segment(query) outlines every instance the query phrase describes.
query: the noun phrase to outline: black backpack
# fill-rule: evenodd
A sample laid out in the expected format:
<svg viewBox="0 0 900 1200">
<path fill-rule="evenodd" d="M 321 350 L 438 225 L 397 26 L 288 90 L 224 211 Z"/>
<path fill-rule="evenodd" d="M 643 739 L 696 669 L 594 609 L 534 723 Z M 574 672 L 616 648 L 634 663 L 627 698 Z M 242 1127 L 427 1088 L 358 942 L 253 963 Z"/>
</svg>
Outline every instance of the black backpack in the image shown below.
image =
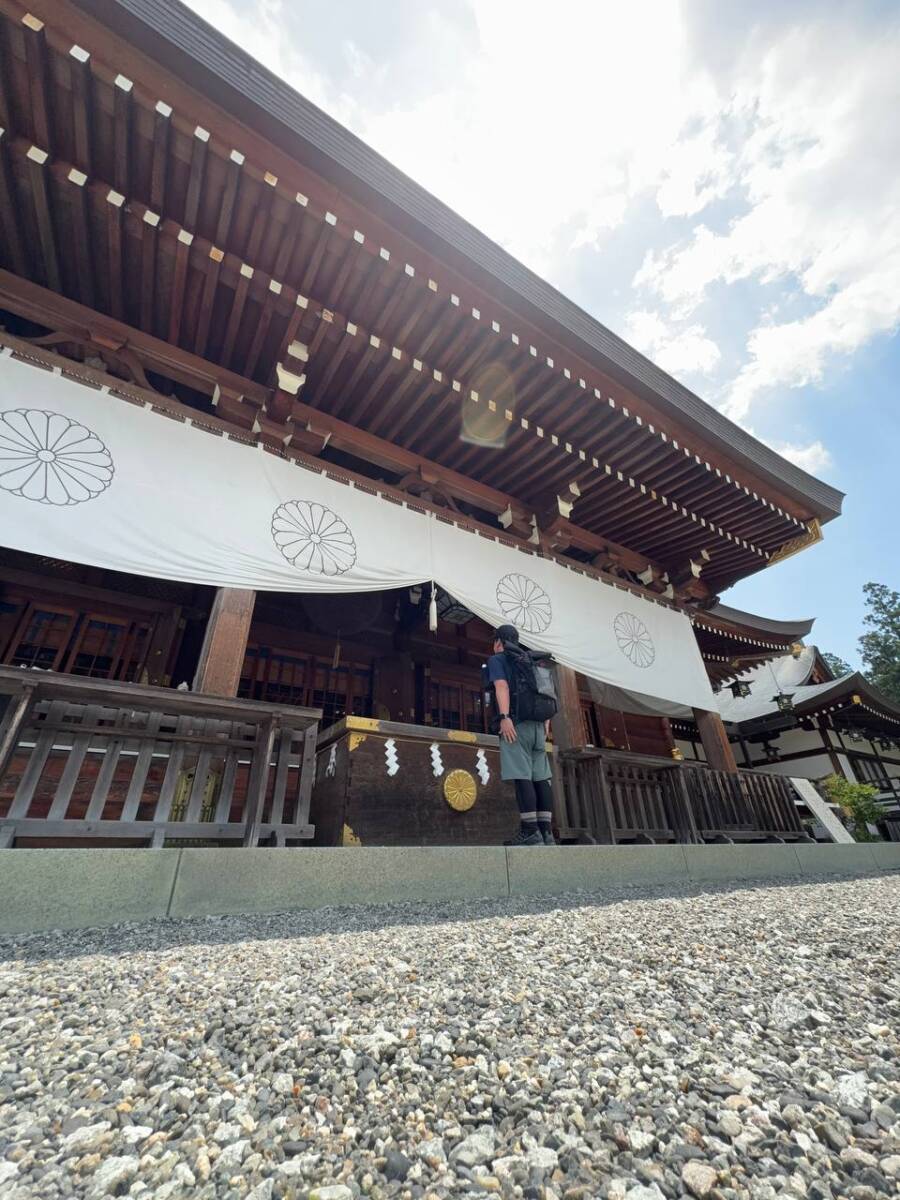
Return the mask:
<svg viewBox="0 0 900 1200">
<path fill-rule="evenodd" d="M 510 715 L 514 721 L 530 721 L 543 722 L 551 719 L 559 710 L 552 669 L 552 657 L 543 652 L 526 650 L 518 646 L 508 645 L 503 649 L 510 681 Z"/>
</svg>

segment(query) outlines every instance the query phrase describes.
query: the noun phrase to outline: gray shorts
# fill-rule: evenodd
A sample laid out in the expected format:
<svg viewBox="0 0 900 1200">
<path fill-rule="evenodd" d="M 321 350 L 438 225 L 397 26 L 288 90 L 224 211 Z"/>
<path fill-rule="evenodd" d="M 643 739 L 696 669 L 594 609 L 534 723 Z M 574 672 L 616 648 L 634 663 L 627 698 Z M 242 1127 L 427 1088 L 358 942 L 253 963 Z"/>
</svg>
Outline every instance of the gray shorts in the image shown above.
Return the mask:
<svg viewBox="0 0 900 1200">
<path fill-rule="evenodd" d="M 543 722 L 523 721 L 516 723 L 517 742 L 509 743 L 500 736 L 500 767 L 502 780 L 507 781 L 523 779 L 535 782 L 551 779 L 551 772 L 549 760 L 546 750 L 545 727 Z"/>
</svg>

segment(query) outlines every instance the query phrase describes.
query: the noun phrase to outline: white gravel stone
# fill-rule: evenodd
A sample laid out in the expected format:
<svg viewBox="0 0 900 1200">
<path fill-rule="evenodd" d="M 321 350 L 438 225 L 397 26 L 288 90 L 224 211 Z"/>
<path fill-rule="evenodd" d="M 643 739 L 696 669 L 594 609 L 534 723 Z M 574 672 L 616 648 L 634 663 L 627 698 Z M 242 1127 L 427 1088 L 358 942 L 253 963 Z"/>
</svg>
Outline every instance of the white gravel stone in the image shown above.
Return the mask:
<svg viewBox="0 0 900 1200">
<path fill-rule="evenodd" d="M 743 1123 L 739 1117 L 734 1113 L 725 1109 L 719 1114 L 718 1123 L 723 1132 L 730 1138 L 736 1138 L 742 1133 L 744 1128 Z"/>
<path fill-rule="evenodd" d="M 453 1148 L 449 1157 L 451 1162 L 470 1168 L 488 1161 L 493 1157 L 495 1146 L 495 1135 L 492 1126 L 482 1126 L 474 1133 L 465 1138 Z"/>
<path fill-rule="evenodd" d="M 97 1149 L 110 1139 L 109 1132 L 112 1126 L 108 1120 L 94 1124 L 82 1126 L 65 1136 L 62 1140 L 62 1147 L 67 1154 L 83 1154 Z"/>
<path fill-rule="evenodd" d="M 900 876 L 759 884 L 617 888 L 592 896 L 332 910 L 144 924 L 0 940 L 0 1200 L 100 1200 L 104 1195 L 160 1200 L 305 1200 L 312 1194 L 344 1200 L 449 1200 L 492 1193 L 503 1200 L 538 1194 L 550 1200 L 661 1200 L 699 1192 L 715 1176 L 704 1200 L 871 1200 L 900 1181 L 900 985 L 896 957 Z"/>
<path fill-rule="evenodd" d="M 219 1174 L 236 1172 L 241 1164 L 250 1144 L 249 1140 L 241 1139 L 225 1147 L 215 1161 L 214 1168 Z"/>
<path fill-rule="evenodd" d="M 138 1159 L 133 1156 L 115 1156 L 107 1159 L 98 1166 L 91 1180 L 86 1194 L 89 1200 L 98 1200 L 109 1195 L 115 1195 L 121 1187 L 136 1176 L 138 1168 Z"/>
<path fill-rule="evenodd" d="M 121 1132 L 122 1139 L 129 1145 L 135 1145 L 147 1139 L 153 1132 L 152 1126 L 134 1125 L 124 1127 Z"/>
<path fill-rule="evenodd" d="M 866 1072 L 858 1071 L 840 1076 L 835 1081 L 833 1091 L 837 1102 L 841 1105 L 863 1108 L 867 1106 L 869 1085 Z"/>
<path fill-rule="evenodd" d="M 648 1186 L 642 1185 L 637 1185 L 629 1189 L 625 1195 L 625 1200 L 665 1200 L 664 1194 L 655 1183 Z"/>
<path fill-rule="evenodd" d="M 682 1181 L 687 1189 L 695 1196 L 699 1198 L 705 1197 L 716 1185 L 718 1181 L 718 1175 L 716 1170 L 708 1164 L 696 1161 L 690 1161 L 682 1168 Z"/>
<path fill-rule="evenodd" d="M 353 1194 L 350 1188 L 342 1184 L 333 1184 L 329 1185 L 317 1187 L 309 1192 L 309 1200 L 352 1200 Z"/>
</svg>

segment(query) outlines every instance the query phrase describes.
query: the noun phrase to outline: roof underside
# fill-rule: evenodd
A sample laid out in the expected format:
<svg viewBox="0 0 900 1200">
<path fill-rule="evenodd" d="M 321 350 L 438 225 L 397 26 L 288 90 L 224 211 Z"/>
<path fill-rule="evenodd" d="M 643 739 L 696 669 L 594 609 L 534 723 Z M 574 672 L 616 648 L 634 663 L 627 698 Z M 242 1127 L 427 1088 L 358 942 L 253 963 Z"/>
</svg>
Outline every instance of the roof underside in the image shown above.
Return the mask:
<svg viewBox="0 0 900 1200">
<path fill-rule="evenodd" d="M 379 198 L 466 259 L 470 271 L 484 272 L 573 337 L 594 357 L 602 356 L 604 367 L 628 386 L 700 427 L 726 453 L 767 473 L 776 484 L 796 491 L 826 520 L 840 513 L 842 493 L 798 468 L 733 423 L 598 322 L 301 95 L 176 0 L 115 0 L 115 4 L 164 41 L 175 55 L 186 55 L 231 93 L 241 119 L 253 126 L 264 115 L 271 119 L 262 126 L 267 136 L 273 136 L 272 119 L 280 126 L 281 141 L 299 139 L 316 154 L 318 169 L 329 166 Z M 78 0 L 80 6 L 108 22 L 111 7 L 107 0 Z"/>
<path fill-rule="evenodd" d="M 841 495 L 771 453 L 648 363 L 173 0 L 77 1 L 157 58 L 153 65 L 63 0 L 34 0 L 48 25 L 34 30 L 9 0 L 0 0 L 4 85 L 0 92 L 0 210 L 6 236 L 0 240 L 0 307 L 38 321 L 39 307 L 16 296 L 16 279 L 25 279 L 236 373 L 265 396 L 282 361 L 306 378 L 297 398 L 306 406 L 508 494 L 538 514 L 566 494 L 575 526 L 637 551 L 672 572 L 708 555 L 702 578 L 716 592 L 808 538 L 805 521 L 837 514 Z M 507 304 L 468 282 L 486 273 L 506 288 Z M 437 259 L 423 230 L 441 238 L 442 256 Z M 346 184 L 342 195 L 327 182 L 329 170 Z M 665 431 L 668 416 L 678 417 L 679 438 Z M 389 197 L 395 226 L 380 219 Z M 259 127 L 269 143 L 249 135 L 247 125 Z M 710 461 L 710 443 L 728 451 Z M 788 631 L 756 625 L 777 639 Z M 760 478 L 778 486 L 765 493 Z"/>
</svg>

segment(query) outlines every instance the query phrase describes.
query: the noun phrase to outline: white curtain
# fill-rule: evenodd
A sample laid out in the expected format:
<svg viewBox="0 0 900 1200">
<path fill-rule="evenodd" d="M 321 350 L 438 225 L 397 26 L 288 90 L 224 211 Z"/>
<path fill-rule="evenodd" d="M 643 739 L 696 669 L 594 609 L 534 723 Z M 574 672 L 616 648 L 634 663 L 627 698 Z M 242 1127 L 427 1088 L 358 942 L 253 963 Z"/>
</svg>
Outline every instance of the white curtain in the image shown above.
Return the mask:
<svg viewBox="0 0 900 1200">
<path fill-rule="evenodd" d="M 247 445 L 113 397 L 4 355 L 0 359 L 0 545 L 125 572 L 212 585 L 295 592 L 347 592 L 408 586 L 434 580 L 488 623 L 515 623 L 527 645 L 552 652 L 559 661 L 611 686 L 682 705 L 714 708 L 713 697 L 688 619 L 681 613 L 377 496 Z"/>
</svg>

